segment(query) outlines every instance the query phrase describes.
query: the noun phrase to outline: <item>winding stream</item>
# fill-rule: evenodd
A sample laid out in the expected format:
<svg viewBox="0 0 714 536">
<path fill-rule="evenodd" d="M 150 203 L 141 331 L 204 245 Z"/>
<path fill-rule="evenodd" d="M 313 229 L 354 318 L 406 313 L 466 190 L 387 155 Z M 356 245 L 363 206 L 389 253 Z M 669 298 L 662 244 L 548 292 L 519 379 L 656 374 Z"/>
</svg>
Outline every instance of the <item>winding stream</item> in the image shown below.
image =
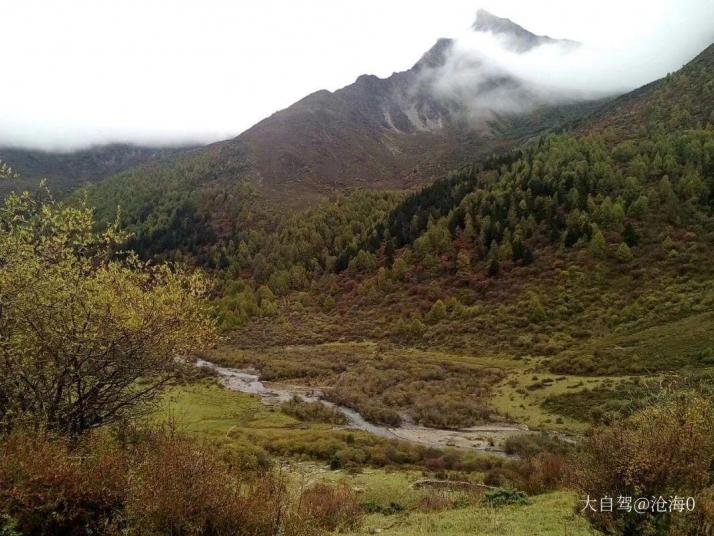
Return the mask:
<svg viewBox="0 0 714 536">
<path fill-rule="evenodd" d="M 436 448 L 451 447 L 483 451 L 504 456 L 503 443 L 508 436 L 530 432 L 527 427 L 509 423 L 495 423 L 456 430 L 430 428 L 414 424 L 404 423 L 397 427 L 391 427 L 369 423 L 357 411 L 325 400 L 322 390 L 310 387 L 283 383 L 261 381 L 257 370 L 224 367 L 202 359 L 197 359 L 196 365 L 214 370 L 228 389 L 259 396 L 263 404 L 273 406 L 292 399 L 296 395 L 308 402 L 316 401 L 339 410 L 347 419 L 348 423 L 344 428 L 362 430 L 382 437 L 401 440 Z"/>
</svg>

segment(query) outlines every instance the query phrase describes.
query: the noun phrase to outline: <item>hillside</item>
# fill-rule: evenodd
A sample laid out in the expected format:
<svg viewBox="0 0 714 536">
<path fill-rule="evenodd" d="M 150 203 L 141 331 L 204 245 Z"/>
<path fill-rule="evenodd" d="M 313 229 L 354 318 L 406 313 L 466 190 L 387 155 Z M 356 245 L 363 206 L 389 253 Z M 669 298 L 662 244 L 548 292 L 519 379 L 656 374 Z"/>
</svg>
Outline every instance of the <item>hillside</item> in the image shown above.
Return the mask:
<svg viewBox="0 0 714 536">
<path fill-rule="evenodd" d="M 262 121 L 236 138 L 181 153 L 161 162 L 139 166 L 112 177 L 89 189 L 89 196 L 102 222 L 112 221 L 120 204 L 125 223 L 137 236 L 133 245 L 146 254 L 174 255 L 175 250 L 215 266 L 225 262 L 215 257 L 216 248 L 234 248 L 245 228 L 244 210 L 258 202 L 261 211 L 280 208 L 301 209 L 340 193 L 362 188 L 389 190 L 408 189 L 427 184 L 451 171 L 559 128 L 602 106 L 603 101 L 580 101 L 567 98 L 557 103 L 546 101 L 524 83 L 490 65 L 486 56 L 462 69 L 489 72 L 465 97 L 444 96 L 434 91 L 434 84 L 440 80 L 454 41 L 442 38 L 410 69 L 383 79 L 368 75 L 360 76 L 355 83 L 334 92 L 319 91 Z M 473 31 L 495 33 L 522 51 L 555 42 L 574 47 L 573 43 L 534 35 L 512 22 L 480 11 Z M 507 113 L 488 107 L 494 91 L 522 103 L 523 113 Z"/>
<path fill-rule="evenodd" d="M 227 272 L 223 297 L 216 303 L 225 327 L 233 331 L 235 345 L 249 349 L 249 361 L 282 379 L 312 378 L 336 387 L 334 399 L 365 411 L 376 403 L 384 409 L 414 411 L 408 400 L 417 400 L 394 369 L 409 377 L 406 362 L 390 357 L 400 347 L 460 354 L 467 363 L 494 356 L 506 363 L 521 359 L 530 368 L 511 385 L 504 383 L 497 407 L 512 416 L 521 413 L 513 401 L 523 399 L 523 418 L 533 418 L 533 411 L 583 420 L 597 420 L 619 408 L 638 388 L 631 376 L 654 377 L 665 372 L 701 377 L 711 367 L 714 344 L 714 274 L 710 260 L 714 255 L 714 129 L 699 111 L 712 109 L 712 70 L 700 68 L 714 53 L 712 46 L 682 70 L 616 101 L 615 110 L 599 110 L 570 133 L 552 134 L 507 154 L 458 172 L 417 192 L 378 199 L 361 194 L 316 208 L 270 234 L 245 236 L 234 254 L 224 251 Z M 333 347 L 324 362 L 315 356 L 334 341 L 379 343 L 370 372 L 350 373 Z M 451 410 L 468 424 L 477 408 Z M 556 387 L 555 377 L 569 380 L 571 391 Z M 395 380 L 406 398 L 396 395 Z M 660 103 L 652 116 L 650 102 Z M 365 374 L 382 379 L 365 382 Z M 603 386 L 592 377 L 608 378 Z M 610 128 L 599 128 L 606 117 Z M 311 358 L 303 362 L 304 347 Z M 455 380 L 456 368 L 446 376 Z"/>
<path fill-rule="evenodd" d="M 535 122 L 519 132 L 502 127 L 515 114 L 503 114 L 487 105 L 490 94 L 502 92 L 527 107 L 536 108 L 546 105 L 528 86 L 497 67 L 486 57 L 459 68 L 476 73 L 485 72 L 467 95 L 442 94 L 434 88 L 445 74 L 454 43 L 452 39 L 440 39 L 413 67 L 384 79 L 367 75 L 360 76 L 353 84 L 334 92 L 319 91 L 262 121 L 238 137 L 236 141 L 246 148 L 253 171 L 262 181 L 267 194 L 279 197 L 283 191 L 311 193 L 325 193 L 351 186 L 372 186 L 409 187 L 428 182 L 450 170 L 505 146 L 527 139 L 579 111 L 561 109 L 562 118 L 550 117 L 539 124 Z M 508 48 L 521 54 L 544 44 L 573 43 L 535 35 L 510 21 L 480 10 L 472 27 L 473 32 L 491 33 L 503 38 Z"/>
<path fill-rule="evenodd" d="M 539 108 L 548 104 L 525 84 L 494 65 L 487 56 L 458 69 L 471 71 L 478 80 L 465 96 L 439 92 L 437 85 L 446 74 L 454 43 L 452 39 L 440 39 L 413 67 L 384 79 L 369 75 L 360 76 L 354 83 L 335 92 L 319 91 L 262 121 L 229 143 L 238 143 L 246 151 L 251 168 L 267 195 L 280 198 L 287 189 L 294 195 L 312 196 L 356 186 L 409 188 L 427 182 L 474 159 L 531 137 L 581 112 L 577 106 L 560 108 L 556 113 L 529 124 L 519 131 L 508 128 L 508 122 L 515 114 L 501 113 L 488 102 L 491 94 L 501 93 L 523 104 L 523 108 Z M 471 30 L 498 35 L 514 52 L 523 53 L 544 44 L 561 43 L 571 46 L 573 42 L 535 35 L 510 21 L 480 10 Z"/>
<path fill-rule="evenodd" d="M 47 179 L 47 185 L 55 195 L 63 195 L 79 187 L 90 184 L 125 170 L 153 160 L 159 160 L 174 154 L 183 149 L 173 148 L 150 147 L 125 144 L 108 144 L 70 152 L 54 152 L 6 147 L 0 147 L 0 159 L 12 167 L 24 179 L 18 184 L 3 182 L 0 186 L 0 195 L 14 189 L 28 188 L 33 189 L 38 186 L 41 179 Z"/>
<path fill-rule="evenodd" d="M 714 140 L 711 127 L 713 46 L 707 49 L 681 70 L 613 101 L 606 101 L 559 133 L 551 133 L 486 159 L 475 150 L 472 163 L 419 190 L 350 190 L 302 210 L 278 209 L 253 178 L 248 149 L 226 142 L 178 156 L 171 166 L 150 165 L 110 179 L 89 192 L 102 220 L 112 218 L 118 202 L 133 238 L 129 245 L 144 256 L 195 261 L 214 270 L 221 282 L 214 301 L 221 325 L 248 354 L 224 358 L 264 369 L 275 378 L 298 380 L 314 377 L 335 389 L 328 396 L 379 420 L 392 421 L 404 410 L 410 419 L 437 422 L 441 404 L 451 405 L 456 424 L 471 424 L 483 416 L 485 407 L 541 425 L 555 414 L 568 428 L 617 410 L 617 401 L 638 388 L 631 376 L 655 377 L 664 373 L 704 374 L 711 363 L 713 299 L 711 288 L 714 247 Z M 474 388 L 459 378 L 456 366 L 440 362 L 450 372 L 432 379 L 430 389 L 420 391 L 412 369 L 400 361 L 408 349 L 441 352 L 468 360 L 524 360 L 518 379 L 487 375 L 492 380 Z M 378 345 L 367 352 L 359 370 L 351 370 L 333 342 Z M 567 378 L 570 392 L 554 386 L 554 378 Z M 469 389 L 478 389 L 485 397 L 463 399 Z M 509 129 L 523 128 L 522 121 L 511 120 Z M 347 355 L 360 355 L 365 350 L 351 347 Z M 366 374 L 378 378 L 366 384 L 360 379 Z M 380 383 L 383 373 L 398 383 Z M 523 413 L 510 402 L 522 399 Z M 445 381 L 451 395 L 440 396 Z M 391 392 L 395 388 L 406 393 L 404 399 Z M 592 399 L 597 410 L 584 409 Z M 148 168 L 156 180 L 146 181 Z"/>
<path fill-rule="evenodd" d="M 612 102 L 577 120 L 571 126 L 581 133 L 601 132 L 609 128 L 615 129 L 620 137 L 630 137 L 641 136 L 640 129 L 663 123 L 668 128 L 679 129 L 703 126 L 714 123 L 714 110 L 711 105 L 714 93 L 714 86 L 711 81 L 714 64 L 714 44 L 711 44 L 677 73 L 671 73 L 664 79 L 652 82 L 632 92 L 614 99 Z"/>
</svg>

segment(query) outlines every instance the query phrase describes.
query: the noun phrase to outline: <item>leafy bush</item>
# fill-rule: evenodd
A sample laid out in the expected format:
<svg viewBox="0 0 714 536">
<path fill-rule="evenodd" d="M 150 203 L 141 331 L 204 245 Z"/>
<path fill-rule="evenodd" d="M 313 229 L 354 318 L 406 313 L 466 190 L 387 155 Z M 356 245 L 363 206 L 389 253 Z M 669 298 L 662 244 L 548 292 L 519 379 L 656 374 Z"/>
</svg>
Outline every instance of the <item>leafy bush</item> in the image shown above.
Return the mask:
<svg viewBox="0 0 714 536">
<path fill-rule="evenodd" d="M 497 507 L 511 505 L 528 505 L 528 496 L 525 492 L 518 490 L 502 488 L 496 488 L 498 489 L 488 490 L 484 495 L 484 501 L 491 506 Z"/>
<path fill-rule="evenodd" d="M 587 437 L 573 461 L 573 482 L 584 497 L 643 497 L 647 498 L 681 496 L 708 497 L 714 483 L 711 468 L 714 464 L 714 422 L 711 418 L 714 407 L 712 400 L 693 393 L 678 394 L 665 392 L 657 400 L 629 418 L 615 423 L 611 427 L 596 429 Z M 614 508 L 612 512 L 593 511 L 586 509 L 584 513 L 595 527 L 610 533 L 625 534 L 657 534 L 668 535 L 703 534 L 713 521 L 711 503 L 704 502 L 705 508 L 693 514 L 649 511 L 642 513 Z"/>
<path fill-rule="evenodd" d="M 318 401 L 306 402 L 296 395 L 291 400 L 281 404 L 280 408 L 282 412 L 303 421 L 314 422 L 319 422 L 337 424 L 345 424 L 347 420 L 344 414 L 335 408 L 322 403 Z"/>
<path fill-rule="evenodd" d="M 132 416 L 156 396 L 160 387 L 176 375 L 177 362 L 214 342 L 215 330 L 203 297 L 208 291 L 207 281 L 199 274 L 166 265 L 148 266 L 131 254 L 118 255 L 117 251 L 126 236 L 113 227 L 102 233 L 94 231 L 93 211 L 87 206 L 72 207 L 26 195 L 9 195 L 0 209 L 0 331 L 0 424 L 7 426 L 24 425 L 39 429 L 48 429 L 77 436 L 88 430 Z"/>
<path fill-rule="evenodd" d="M 405 506 L 398 502 L 391 501 L 386 505 L 379 502 L 374 499 L 371 499 L 362 503 L 361 506 L 364 511 L 370 513 L 379 513 L 385 515 L 390 515 L 397 514 L 405 510 Z"/>
<path fill-rule="evenodd" d="M 356 528 L 361 520 L 361 511 L 351 491 L 343 487 L 314 486 L 295 496 L 281 477 L 271 472 L 246 473 L 238 469 L 230 456 L 211 446 L 168 431 L 153 431 L 125 434 L 122 444 L 105 434 L 89 433 L 77 445 L 55 436 L 41 436 L 17 431 L 0 441 L 0 535 L 25 534 L 83 536 L 87 534 L 128 535 L 159 534 L 221 536 L 243 535 L 266 536 L 279 533 L 288 536 L 315 536 L 340 528 Z"/>
</svg>

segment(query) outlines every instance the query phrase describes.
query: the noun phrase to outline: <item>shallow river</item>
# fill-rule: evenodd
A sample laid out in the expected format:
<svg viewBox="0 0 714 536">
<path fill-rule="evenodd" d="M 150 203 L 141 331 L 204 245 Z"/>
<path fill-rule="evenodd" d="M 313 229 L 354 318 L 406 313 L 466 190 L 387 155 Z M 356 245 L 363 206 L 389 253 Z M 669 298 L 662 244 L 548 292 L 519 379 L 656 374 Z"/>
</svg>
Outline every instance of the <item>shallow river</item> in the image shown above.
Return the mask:
<svg viewBox="0 0 714 536">
<path fill-rule="evenodd" d="M 275 405 L 291 399 L 296 395 L 309 402 L 316 401 L 335 408 L 345 415 L 348 421 L 344 428 L 359 429 L 383 437 L 401 440 L 437 448 L 453 447 L 485 451 L 500 455 L 505 455 L 502 444 L 509 435 L 528 433 L 528 427 L 509 423 L 497 423 L 454 430 L 431 428 L 408 423 L 395 427 L 379 425 L 368 422 L 357 412 L 349 408 L 331 403 L 323 398 L 323 393 L 319 389 L 298 385 L 261 381 L 256 370 L 224 367 L 198 358 L 196 366 L 209 368 L 215 371 L 228 389 L 259 396 L 265 405 Z"/>
</svg>

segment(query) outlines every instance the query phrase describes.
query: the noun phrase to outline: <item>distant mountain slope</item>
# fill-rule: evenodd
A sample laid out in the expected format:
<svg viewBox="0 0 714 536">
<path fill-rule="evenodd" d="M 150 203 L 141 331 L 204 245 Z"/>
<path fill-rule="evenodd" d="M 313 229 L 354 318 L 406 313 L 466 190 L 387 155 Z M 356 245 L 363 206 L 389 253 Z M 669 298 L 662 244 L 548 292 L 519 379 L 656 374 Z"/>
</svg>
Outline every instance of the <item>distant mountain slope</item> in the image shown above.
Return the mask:
<svg viewBox="0 0 714 536">
<path fill-rule="evenodd" d="M 18 184 L 7 182 L 0 185 L 0 194 L 14 188 L 32 188 L 39 184 L 39 179 L 46 178 L 50 189 L 56 194 L 63 194 L 83 185 L 95 182 L 101 179 L 146 162 L 159 159 L 173 154 L 182 149 L 150 147 L 127 144 L 108 144 L 71 152 L 50 152 L 18 148 L 0 147 L 0 159 L 10 165 L 24 179 Z"/>
<path fill-rule="evenodd" d="M 287 222 L 281 232 L 250 237 L 225 259 L 227 280 L 220 306 L 224 326 L 236 331 L 237 344 L 256 347 L 311 344 L 333 341 L 384 341 L 462 352 L 467 355 L 507 355 L 533 359 L 534 372 L 596 375 L 637 374 L 688 369 L 699 372 L 710 369 L 714 335 L 714 121 L 714 47 L 709 47 L 681 70 L 607 104 L 576 125 L 577 130 L 549 135 L 383 204 L 352 199 L 339 207 L 360 206 L 346 222 L 326 217 L 327 226 L 315 215 Z M 278 311 L 267 299 L 264 311 L 256 306 L 267 293 L 262 284 L 283 298 Z M 535 382 L 527 390 L 543 388 Z M 321 212 L 330 215 L 330 205 Z"/>
<path fill-rule="evenodd" d="M 411 69 L 396 73 L 385 79 L 369 75 L 360 76 L 354 83 L 335 92 L 319 91 L 260 122 L 230 142 L 239 144 L 247 154 L 252 171 L 260 179 L 262 188 L 270 195 L 280 197 L 285 189 L 306 194 L 325 193 L 346 187 L 366 185 L 407 187 L 430 181 L 446 171 L 515 141 L 520 141 L 558 123 L 552 115 L 539 124 L 534 122 L 520 133 L 504 131 L 503 125 L 516 113 L 505 116 L 489 109 L 489 95 L 508 92 L 511 99 L 535 107 L 546 104 L 528 86 L 492 65 L 486 57 L 462 67 L 475 72 L 489 72 L 479 76 L 478 83 L 469 89 L 468 101 L 461 95 L 440 95 L 434 88 L 454 44 L 451 39 L 440 39 Z M 543 44 L 562 43 L 572 47 L 575 42 L 555 40 L 544 36 L 536 36 L 507 19 L 498 18 L 481 9 L 473 26 L 474 31 L 496 33 L 513 51 L 524 52 Z"/>
<path fill-rule="evenodd" d="M 714 44 L 711 44 L 693 59 L 678 71 L 617 98 L 589 114 L 582 117 L 569 126 L 581 133 L 599 132 L 609 128 L 617 131 L 620 136 L 626 137 L 636 135 L 641 129 L 656 123 L 666 123 L 669 128 L 696 127 L 714 123 L 714 84 L 711 77 L 714 72 Z"/>
<path fill-rule="evenodd" d="M 487 55 L 472 57 L 453 66 L 455 40 L 441 39 L 410 68 L 384 79 L 362 74 L 354 83 L 336 91 L 320 90 L 263 120 L 235 138 L 191 151 L 189 158 L 199 158 L 203 164 L 214 157 L 212 175 L 190 177 L 185 186 L 197 187 L 220 178 L 230 181 L 247 178 L 270 199 L 297 205 L 351 187 L 407 188 L 428 183 L 452 169 L 524 141 L 591 111 L 595 103 L 564 97 L 555 103 L 528 84 L 504 71 Z M 188 161 L 181 156 L 172 158 L 178 150 L 115 144 L 63 154 L 0 147 L 0 159 L 5 160 L 25 178 L 20 187 L 36 186 L 38 177 L 48 177 L 51 189 L 59 194 L 138 166 L 130 175 L 151 182 L 174 166 L 183 167 Z M 495 35 L 505 47 L 520 54 L 544 45 L 578 46 L 576 42 L 535 35 L 509 20 L 479 10 L 472 31 Z M 470 82 L 454 91 L 440 86 L 455 70 L 467 76 Z M 506 99 L 522 112 L 498 110 L 494 104 Z M 240 178 L 233 173 L 236 154 L 242 159 Z M 141 164 L 159 160 L 165 163 L 166 169 Z M 227 154 L 231 164 L 222 165 Z"/>
<path fill-rule="evenodd" d="M 177 244 L 181 222 L 200 220 L 212 230 L 202 236 L 229 237 L 237 222 L 234 204 L 243 205 L 235 193 L 248 183 L 277 207 L 303 207 L 337 192 L 361 187 L 400 189 L 426 184 L 456 168 L 469 164 L 495 151 L 499 152 L 558 127 L 595 109 L 597 102 L 544 103 L 522 82 L 490 65 L 469 90 L 473 102 L 465 103 L 462 97 L 437 94 L 433 87 L 455 44 L 451 39 L 441 39 L 410 69 L 383 79 L 363 74 L 353 84 L 334 92 L 318 91 L 264 120 L 237 137 L 177 155 L 161 162 L 140 166 L 117 175 L 90 189 L 91 200 L 97 206 L 100 219 L 110 219 L 120 204 L 127 223 L 147 242 L 163 243 L 167 231 L 173 236 L 167 243 Z M 487 31 L 515 41 L 520 49 L 556 42 L 550 38 L 535 36 L 506 19 L 479 12 L 477 21 L 478 31 Z M 488 104 L 505 91 L 530 112 L 504 114 L 490 108 Z M 489 59 L 484 57 L 466 64 L 462 68 L 479 70 Z M 186 219 L 186 209 L 193 215 Z"/>
</svg>

